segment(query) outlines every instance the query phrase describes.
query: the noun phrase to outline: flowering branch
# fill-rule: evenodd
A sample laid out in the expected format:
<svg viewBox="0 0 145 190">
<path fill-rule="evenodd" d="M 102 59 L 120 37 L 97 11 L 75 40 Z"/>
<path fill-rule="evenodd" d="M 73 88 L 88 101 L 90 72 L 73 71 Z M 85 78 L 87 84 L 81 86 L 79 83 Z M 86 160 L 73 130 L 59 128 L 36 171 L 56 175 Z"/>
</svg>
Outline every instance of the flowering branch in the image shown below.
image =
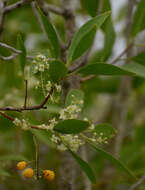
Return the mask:
<svg viewBox="0 0 145 190">
<path fill-rule="evenodd" d="M 34 106 L 22 107 L 2 107 L 1 106 L 0 111 L 15 111 L 20 112 L 24 111 L 28 110 L 26 111 L 31 110 L 35 110 L 46 109 L 47 107 L 45 105 L 52 94 L 54 90 L 54 88 L 51 88 L 50 92 L 49 93 L 45 98 L 41 104 L 39 105 Z"/>
</svg>

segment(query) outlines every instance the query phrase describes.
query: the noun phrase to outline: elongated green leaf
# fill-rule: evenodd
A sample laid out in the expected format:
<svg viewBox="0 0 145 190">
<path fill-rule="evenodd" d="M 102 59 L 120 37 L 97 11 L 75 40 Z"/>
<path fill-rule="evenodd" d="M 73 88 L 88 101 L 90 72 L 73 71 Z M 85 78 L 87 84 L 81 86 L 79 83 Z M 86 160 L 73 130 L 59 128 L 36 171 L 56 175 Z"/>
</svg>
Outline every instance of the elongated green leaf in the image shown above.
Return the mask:
<svg viewBox="0 0 145 190">
<path fill-rule="evenodd" d="M 84 95 L 83 91 L 77 89 L 73 89 L 71 90 L 70 90 L 66 98 L 66 102 L 65 103 L 66 107 L 67 107 L 75 103 L 77 103 L 78 106 L 78 103 L 80 108 L 81 106 L 82 108 L 83 104 L 79 104 L 79 102 L 84 100 Z"/>
<path fill-rule="evenodd" d="M 92 183 L 96 183 L 96 179 L 94 174 L 91 168 L 88 163 L 81 159 L 80 157 L 70 150 L 69 150 L 75 160 L 76 160 L 80 167 L 88 177 Z"/>
<path fill-rule="evenodd" d="M 95 135 L 100 136 L 101 135 L 103 137 L 111 138 L 112 137 L 116 134 L 116 130 L 109 124 L 107 123 L 104 123 L 96 125 L 94 130 L 93 131 L 97 134 Z"/>
<path fill-rule="evenodd" d="M 93 74 L 96 75 L 119 75 L 117 76 L 122 75 L 133 75 L 133 73 L 125 70 L 125 68 L 120 67 L 109 64 L 106 64 L 103 63 L 99 64 L 91 64 L 85 67 L 84 67 L 77 72 L 84 74 L 85 75 Z"/>
<path fill-rule="evenodd" d="M 141 77 L 145 78 L 145 66 L 144 66 L 140 64 L 134 63 L 129 63 L 131 64 L 127 64 L 122 67 L 124 69 L 129 72 L 131 72 L 140 77 Z"/>
<path fill-rule="evenodd" d="M 88 0 L 90 1 L 86 0 L 83 0 L 81 1 L 82 3 L 83 8 L 89 13 L 87 14 L 91 15 L 92 17 L 96 16 L 98 8 L 98 0 Z"/>
<path fill-rule="evenodd" d="M 145 10 L 144 12 L 145 6 L 145 0 L 141 0 L 138 4 L 137 8 L 134 15 L 132 27 L 131 32 L 132 35 L 134 36 L 138 33 L 145 29 Z"/>
<path fill-rule="evenodd" d="M 70 46 L 68 54 L 68 64 L 69 64 L 73 61 L 79 57 L 91 46 L 93 39 L 95 33 L 97 29 L 99 29 L 103 23 L 110 14 L 110 12 L 107 12 L 101 15 L 97 16 L 90 20 L 79 29 L 75 35 Z"/>
<path fill-rule="evenodd" d="M 133 57 L 131 57 L 131 61 L 132 60 L 140 64 L 145 65 L 145 51 L 142 52 L 137 55 Z"/>
<path fill-rule="evenodd" d="M 20 57 L 20 63 L 22 71 L 24 74 L 24 70 L 26 63 L 26 51 L 23 39 L 21 35 L 18 35 L 17 39 L 18 43 L 18 48 L 23 52 L 19 55 Z"/>
<path fill-rule="evenodd" d="M 53 26 L 48 19 L 42 12 L 38 7 L 38 11 L 40 15 L 41 20 L 43 24 L 43 26 L 47 35 L 49 41 L 51 46 L 51 50 L 54 57 L 57 58 L 58 58 L 60 49 L 59 44 L 59 43 L 56 32 Z"/>
<path fill-rule="evenodd" d="M 55 124 L 54 130 L 61 133 L 66 134 L 76 134 L 81 132 L 85 130 L 89 127 L 89 123 L 85 121 L 72 119 L 68 119 L 70 120 L 64 120 L 60 122 L 56 125 Z"/>
<path fill-rule="evenodd" d="M 93 144 L 89 142 L 90 145 L 98 152 L 106 159 L 112 162 L 113 165 L 114 163 L 114 165 L 127 173 L 132 177 L 136 179 L 135 175 L 119 160 L 114 157 L 109 153 L 100 148 Z"/>
<path fill-rule="evenodd" d="M 92 44 L 94 40 L 96 33 L 96 26 L 93 26 L 95 27 L 91 28 L 90 32 L 89 30 L 88 32 L 80 41 L 78 45 L 77 47 L 76 45 L 76 47 L 73 54 L 72 61 L 73 61 L 80 57 Z"/>
<path fill-rule="evenodd" d="M 27 160 L 24 156 L 20 155 L 16 155 L 10 154 L 12 155 L 4 155 L 0 156 L 0 161 L 14 161 L 12 160 L 16 161 Z"/>
<path fill-rule="evenodd" d="M 57 61 L 50 61 L 50 65 L 49 70 L 50 75 L 53 81 L 56 82 L 60 79 L 64 77 L 67 73 L 67 69 L 65 65 L 65 64 L 62 63 L 62 62 L 55 60 Z"/>
</svg>

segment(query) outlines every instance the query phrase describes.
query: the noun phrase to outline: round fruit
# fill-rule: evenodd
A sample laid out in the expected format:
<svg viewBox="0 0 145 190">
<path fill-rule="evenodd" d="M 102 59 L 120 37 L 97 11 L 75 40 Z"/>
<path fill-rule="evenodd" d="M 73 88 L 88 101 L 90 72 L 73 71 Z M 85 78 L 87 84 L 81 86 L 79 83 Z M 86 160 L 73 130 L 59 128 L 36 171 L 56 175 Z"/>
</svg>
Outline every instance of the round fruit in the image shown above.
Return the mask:
<svg viewBox="0 0 145 190">
<path fill-rule="evenodd" d="M 55 177 L 55 173 L 53 171 L 49 170 L 43 170 L 43 176 L 46 180 L 51 181 L 53 181 Z"/>
<path fill-rule="evenodd" d="M 23 175 L 25 178 L 29 178 L 33 177 L 34 173 L 34 170 L 32 168 L 28 168 L 24 170 Z"/>
<path fill-rule="evenodd" d="M 27 164 L 27 162 L 23 161 L 17 163 L 17 168 L 18 170 L 22 170 L 26 168 Z"/>
</svg>

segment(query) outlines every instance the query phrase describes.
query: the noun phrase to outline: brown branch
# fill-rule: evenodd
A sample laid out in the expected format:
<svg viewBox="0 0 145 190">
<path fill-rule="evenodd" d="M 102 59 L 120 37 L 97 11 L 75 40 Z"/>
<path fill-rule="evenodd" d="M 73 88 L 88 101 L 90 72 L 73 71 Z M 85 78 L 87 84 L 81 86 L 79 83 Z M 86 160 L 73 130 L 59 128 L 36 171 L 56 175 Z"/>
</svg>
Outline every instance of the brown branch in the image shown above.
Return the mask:
<svg viewBox="0 0 145 190">
<path fill-rule="evenodd" d="M 46 109 L 47 107 L 45 105 L 52 94 L 54 90 L 54 88 L 52 88 L 49 93 L 40 105 L 33 106 L 23 107 L 2 107 L 1 106 L 0 111 L 17 111 L 18 112 L 34 110 Z"/>
<path fill-rule="evenodd" d="M 134 190 L 138 188 L 141 184 L 145 182 L 145 175 L 144 175 L 138 180 L 140 181 L 138 181 L 129 188 L 128 190 Z"/>
<path fill-rule="evenodd" d="M 0 112 L 0 115 L 4 116 L 5 118 L 13 122 L 15 119 L 7 114 L 3 112 Z M 42 129 L 38 126 L 32 126 L 34 125 L 30 126 L 32 129 Z"/>
<path fill-rule="evenodd" d="M 114 59 L 114 62 L 113 60 L 111 64 L 116 64 L 120 59 L 120 58 L 124 55 L 133 47 L 134 43 L 133 42 L 129 44 L 121 53 L 118 57 Z"/>
<path fill-rule="evenodd" d="M 29 81 L 25 80 L 25 94 L 24 107 L 25 109 L 27 107 L 27 103 L 28 91 L 28 82 Z"/>
<path fill-rule="evenodd" d="M 13 4 L 6 7 L 5 6 L 4 12 L 5 14 L 10 12 L 14 10 L 15 9 L 19 8 L 23 5 L 27 3 L 30 3 L 30 1 L 26 0 L 23 0 L 19 1 Z"/>
<path fill-rule="evenodd" d="M 4 112 L 0 112 L 1 115 L 8 119 L 12 121 L 14 121 L 14 118 L 13 118 L 5 113 Z"/>
</svg>

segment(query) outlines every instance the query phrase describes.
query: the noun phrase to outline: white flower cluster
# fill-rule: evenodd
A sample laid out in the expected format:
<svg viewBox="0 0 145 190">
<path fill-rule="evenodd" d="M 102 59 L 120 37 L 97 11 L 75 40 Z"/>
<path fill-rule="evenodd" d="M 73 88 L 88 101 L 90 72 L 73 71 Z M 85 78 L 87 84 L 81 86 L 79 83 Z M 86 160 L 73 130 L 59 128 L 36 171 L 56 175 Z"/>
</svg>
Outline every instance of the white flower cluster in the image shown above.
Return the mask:
<svg viewBox="0 0 145 190">
<path fill-rule="evenodd" d="M 71 102 L 73 103 L 72 104 L 65 108 L 60 111 L 60 116 L 59 118 L 64 120 L 69 119 L 77 119 L 78 115 L 81 111 L 81 105 L 83 104 L 83 100 L 75 100 Z M 74 98 L 74 97 L 72 94 L 72 98 Z"/>
<path fill-rule="evenodd" d="M 108 144 L 108 140 L 107 142 L 108 138 L 106 137 L 105 137 L 103 133 L 98 134 L 95 132 L 94 131 L 93 135 L 94 136 L 89 139 L 93 142 L 94 142 L 98 144 Z"/>
<path fill-rule="evenodd" d="M 74 136 L 69 134 L 65 135 L 60 135 L 60 139 L 58 136 L 56 136 L 53 134 L 51 139 L 53 143 L 54 142 L 57 146 L 57 148 L 59 151 L 63 151 L 67 150 L 67 146 L 66 148 L 65 143 L 72 151 L 76 152 L 79 148 L 81 146 L 84 144 L 84 141 L 80 139 L 78 135 L 74 135 Z"/>
<path fill-rule="evenodd" d="M 47 71 L 49 69 L 49 65 L 48 58 L 46 56 L 39 54 L 41 55 L 36 56 L 35 60 L 33 60 L 33 64 L 35 64 L 33 71 L 35 73 L 37 73 L 39 71 L 40 72 L 44 72 L 46 68 Z"/>
<path fill-rule="evenodd" d="M 20 127 L 24 130 L 29 130 L 29 124 L 25 121 L 27 120 L 21 119 L 23 120 L 19 120 L 17 117 L 13 122 L 16 126 Z"/>
<path fill-rule="evenodd" d="M 37 128 L 42 129 L 49 130 L 53 130 L 54 126 L 58 123 L 56 120 L 56 118 L 52 118 L 54 119 L 49 120 L 49 125 L 43 124 L 37 126 Z"/>
</svg>

